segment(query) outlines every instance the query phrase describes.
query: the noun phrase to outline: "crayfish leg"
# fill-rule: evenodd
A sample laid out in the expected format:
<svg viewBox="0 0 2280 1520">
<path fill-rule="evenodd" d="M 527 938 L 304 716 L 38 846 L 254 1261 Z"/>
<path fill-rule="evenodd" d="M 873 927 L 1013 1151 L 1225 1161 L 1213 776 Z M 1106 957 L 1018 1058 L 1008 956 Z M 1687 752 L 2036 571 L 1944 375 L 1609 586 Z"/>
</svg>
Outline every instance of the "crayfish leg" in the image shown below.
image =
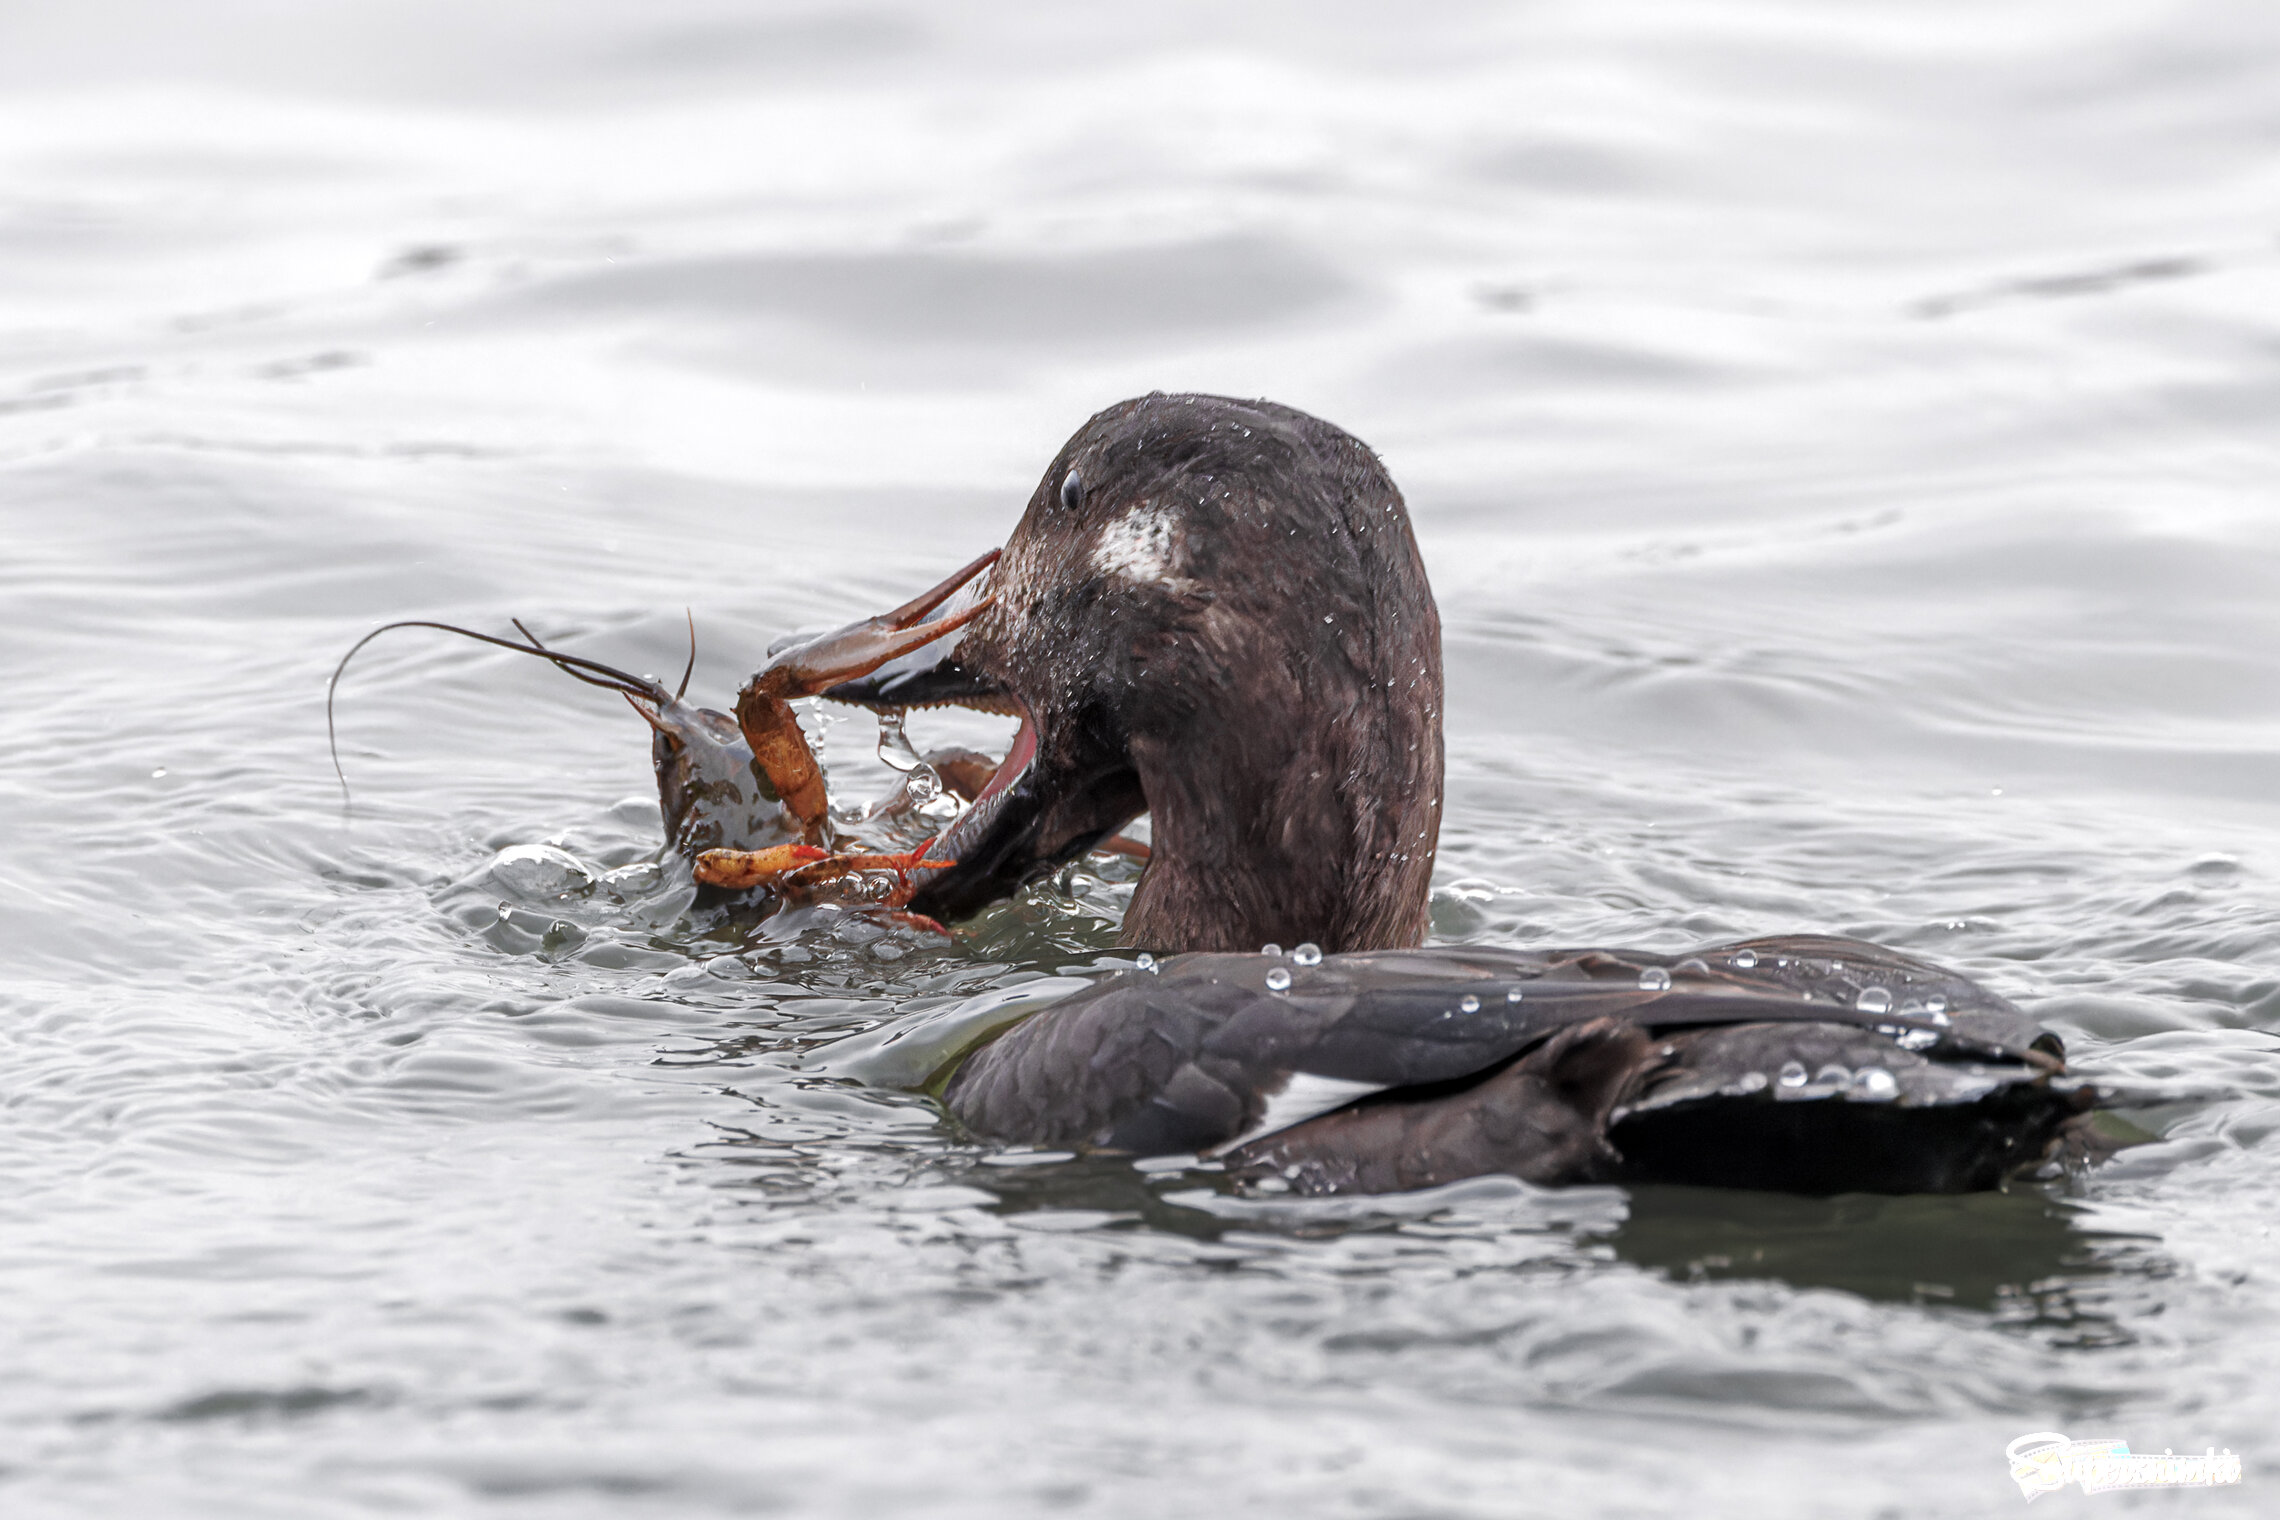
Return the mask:
<svg viewBox="0 0 2280 1520">
<path fill-rule="evenodd" d="M 731 889 L 742 889 L 774 883 L 788 873 L 827 858 L 828 852 L 807 844 L 785 844 L 758 851 L 712 849 L 701 852 L 695 860 L 694 876 L 700 884 Z"/>
</svg>

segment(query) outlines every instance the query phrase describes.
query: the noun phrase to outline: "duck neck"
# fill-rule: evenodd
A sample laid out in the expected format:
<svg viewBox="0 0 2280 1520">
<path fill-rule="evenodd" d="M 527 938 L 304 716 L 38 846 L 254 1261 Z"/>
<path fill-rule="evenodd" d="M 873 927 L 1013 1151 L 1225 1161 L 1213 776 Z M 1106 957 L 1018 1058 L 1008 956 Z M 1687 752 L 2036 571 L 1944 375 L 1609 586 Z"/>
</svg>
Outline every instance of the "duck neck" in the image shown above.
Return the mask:
<svg viewBox="0 0 2280 1520">
<path fill-rule="evenodd" d="M 1123 943 L 1157 951 L 1253 951 L 1270 942 L 1289 948 L 1309 941 L 1328 953 L 1414 946 L 1425 936 L 1443 780 L 1438 659 L 1427 676 L 1398 691 L 1389 682 L 1344 705 L 1333 722 L 1262 722 L 1256 711 L 1198 720 L 1173 744 L 1134 743 L 1134 754 L 1151 816 L 1151 858 L 1124 920 Z"/>
</svg>

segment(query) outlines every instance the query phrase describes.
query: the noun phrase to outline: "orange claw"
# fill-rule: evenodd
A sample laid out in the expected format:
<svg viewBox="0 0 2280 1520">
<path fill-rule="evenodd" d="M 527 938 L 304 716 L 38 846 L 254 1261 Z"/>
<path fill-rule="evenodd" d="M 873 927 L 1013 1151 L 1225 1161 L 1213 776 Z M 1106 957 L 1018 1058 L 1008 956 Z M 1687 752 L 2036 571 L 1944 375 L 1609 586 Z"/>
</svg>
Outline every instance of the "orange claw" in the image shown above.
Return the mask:
<svg viewBox="0 0 2280 1520">
<path fill-rule="evenodd" d="M 915 870 L 951 868 L 956 861 L 934 861 L 925 859 L 940 836 L 930 836 L 916 851 L 880 857 L 884 868 L 894 871 L 898 884 L 886 900 L 886 906 L 895 909 L 904 908 L 915 893 L 916 885 L 909 874 Z"/>
<path fill-rule="evenodd" d="M 927 622 L 931 613 L 997 560 L 1000 551 L 992 549 L 923 594 L 888 613 L 851 624 L 777 653 L 746 683 L 738 698 L 735 716 L 757 764 L 810 839 L 825 837 L 829 802 L 821 774 L 789 703 L 796 698 L 815 695 L 956 631 L 995 603 L 995 595 L 985 595 L 956 613 Z"/>
<path fill-rule="evenodd" d="M 936 841 L 931 839 L 914 851 L 899 853 L 850 852 L 835 854 L 807 844 L 786 844 L 759 851 L 713 849 L 700 852 L 695 864 L 695 879 L 702 884 L 733 889 L 769 885 L 788 895 L 804 892 L 858 871 L 892 871 L 898 883 L 882 904 L 891 909 L 903 909 L 916 889 L 911 872 L 950 868 L 955 861 L 925 859 Z M 896 915 L 912 920 L 912 926 L 947 933 L 932 920 L 919 915 Z"/>
<path fill-rule="evenodd" d="M 831 855 L 804 870 L 796 881 L 787 882 L 787 886 L 806 887 L 858 871 L 892 871 L 897 879 L 897 886 L 883 901 L 884 906 L 894 909 L 904 908 L 917 889 L 909 874 L 916 871 L 948 869 L 957 863 L 950 860 L 932 860 L 926 858 L 937 841 L 937 835 L 913 851 L 898 853 L 851 852 Z"/>
<path fill-rule="evenodd" d="M 759 851 L 713 849 L 700 852 L 695 864 L 695 878 L 700 883 L 724 888 L 741 889 L 776 882 L 788 873 L 829 857 L 827 851 L 805 844 L 786 844 Z"/>
</svg>

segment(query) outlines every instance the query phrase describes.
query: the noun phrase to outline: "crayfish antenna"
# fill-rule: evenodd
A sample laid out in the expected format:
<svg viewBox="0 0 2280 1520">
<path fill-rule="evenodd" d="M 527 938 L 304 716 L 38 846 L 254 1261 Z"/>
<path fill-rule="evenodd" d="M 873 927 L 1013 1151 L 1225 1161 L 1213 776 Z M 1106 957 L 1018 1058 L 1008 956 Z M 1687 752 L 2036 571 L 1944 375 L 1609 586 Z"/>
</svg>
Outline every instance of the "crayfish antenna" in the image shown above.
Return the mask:
<svg viewBox="0 0 2280 1520">
<path fill-rule="evenodd" d="M 677 703 L 683 698 L 693 673 L 697 651 L 692 609 L 685 608 L 685 616 L 688 623 L 689 645 L 689 653 L 683 676 L 674 694 Z"/>
<path fill-rule="evenodd" d="M 619 691 L 630 698 L 640 696 L 662 705 L 665 699 L 661 684 L 651 679 L 636 676 L 586 657 L 548 649 L 518 618 L 510 620 L 528 642 L 520 643 L 448 623 L 416 619 L 390 622 L 373 629 L 351 646 L 335 667 L 328 680 L 326 694 L 328 750 L 342 791 L 344 808 L 349 804 L 349 790 L 338 752 L 335 704 L 338 682 L 357 653 L 380 634 L 399 628 L 430 628 L 509 650 L 542 658 L 581 681 Z"/>
<path fill-rule="evenodd" d="M 663 726 L 657 713 L 646 707 L 633 694 L 621 692 L 628 704 L 644 722 L 656 732 L 671 737 L 671 732 Z"/>
</svg>

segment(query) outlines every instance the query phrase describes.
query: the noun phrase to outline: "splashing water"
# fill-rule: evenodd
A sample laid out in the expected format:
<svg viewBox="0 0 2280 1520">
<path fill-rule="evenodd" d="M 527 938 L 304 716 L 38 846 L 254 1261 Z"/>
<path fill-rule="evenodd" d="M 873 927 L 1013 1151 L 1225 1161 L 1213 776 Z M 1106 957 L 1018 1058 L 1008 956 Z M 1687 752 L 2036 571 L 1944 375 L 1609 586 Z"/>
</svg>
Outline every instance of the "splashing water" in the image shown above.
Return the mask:
<svg viewBox="0 0 2280 1520">
<path fill-rule="evenodd" d="M 921 757 L 907 736 L 905 709 L 889 708 L 878 713 L 877 759 L 904 777 L 902 795 L 913 807 L 924 807 L 944 795 L 945 787 L 939 772 Z M 874 813 L 891 804 L 874 806 Z"/>
</svg>

